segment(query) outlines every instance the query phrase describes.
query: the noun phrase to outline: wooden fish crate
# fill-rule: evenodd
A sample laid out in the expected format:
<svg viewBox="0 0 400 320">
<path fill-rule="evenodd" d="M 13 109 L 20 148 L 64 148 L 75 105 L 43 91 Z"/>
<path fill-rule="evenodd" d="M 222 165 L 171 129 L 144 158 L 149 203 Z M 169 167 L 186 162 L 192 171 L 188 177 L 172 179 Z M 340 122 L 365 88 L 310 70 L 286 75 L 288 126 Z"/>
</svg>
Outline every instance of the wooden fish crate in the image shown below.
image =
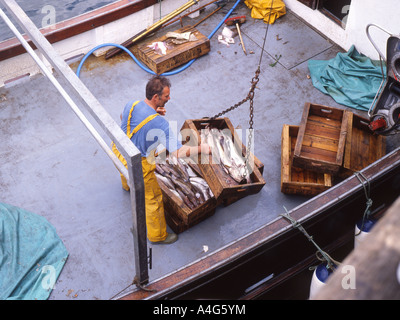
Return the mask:
<svg viewBox="0 0 400 320">
<path fill-rule="evenodd" d="M 228 177 L 221 165 L 212 161 L 211 156 L 201 156 L 197 159 L 199 167 L 204 178 L 208 183 L 217 200 L 217 204 L 223 204 L 227 205 L 248 195 L 258 193 L 266 183 L 260 171 L 263 170 L 263 164 L 251 153 L 249 157 L 249 162 L 252 166 L 250 172 L 251 183 L 241 184 L 233 183 Z M 229 119 L 225 117 L 216 119 L 198 119 L 186 120 L 181 129 L 181 134 L 184 140 L 191 145 L 199 145 L 201 142 L 201 131 L 208 126 L 221 130 L 226 129 L 230 131 L 234 143 L 241 152 L 244 159 L 246 154 L 246 148 L 242 143 L 238 135 Z"/>
<path fill-rule="evenodd" d="M 348 127 L 347 128 L 349 112 L 344 110 L 317 104 L 306 103 L 304 108 L 294 152 L 293 157 L 293 166 L 323 173 L 337 174 L 343 163 L 344 151 Z"/>
<path fill-rule="evenodd" d="M 328 189 L 332 186 L 332 176 L 329 174 L 316 172 L 309 170 L 298 168 L 292 166 L 293 153 L 297 139 L 299 128 L 298 126 L 284 125 L 282 130 L 281 143 L 281 192 L 287 194 L 295 194 L 309 196 L 314 196 Z"/>
<path fill-rule="evenodd" d="M 191 41 L 180 44 L 174 44 L 164 35 L 157 39 L 152 40 L 140 45 L 133 51 L 136 57 L 140 59 L 148 67 L 157 74 L 161 74 L 165 72 L 173 69 L 203 55 L 207 54 L 210 50 L 210 40 L 193 27 L 189 26 L 186 26 L 173 32 L 180 33 L 190 32 L 198 39 L 195 41 Z M 155 42 L 163 42 L 167 44 L 168 48 L 165 55 L 159 54 L 149 47 L 148 46 Z"/>
<path fill-rule="evenodd" d="M 344 156 L 343 167 L 340 173 L 341 177 L 345 178 L 357 171 L 361 170 L 382 157 L 386 154 L 386 138 L 381 135 L 376 135 L 369 127 L 369 120 L 366 119 L 351 112 L 348 118 L 348 125 Z"/>
<path fill-rule="evenodd" d="M 193 209 L 190 208 L 165 185 L 162 181 L 158 179 L 158 183 L 162 191 L 165 216 L 167 223 L 175 233 L 180 233 L 195 225 L 214 214 L 217 204 L 215 197 L 212 197 Z M 197 168 L 191 165 L 193 171 L 195 171 L 202 178 L 201 174 Z M 161 158 L 165 157 L 161 154 Z"/>
</svg>

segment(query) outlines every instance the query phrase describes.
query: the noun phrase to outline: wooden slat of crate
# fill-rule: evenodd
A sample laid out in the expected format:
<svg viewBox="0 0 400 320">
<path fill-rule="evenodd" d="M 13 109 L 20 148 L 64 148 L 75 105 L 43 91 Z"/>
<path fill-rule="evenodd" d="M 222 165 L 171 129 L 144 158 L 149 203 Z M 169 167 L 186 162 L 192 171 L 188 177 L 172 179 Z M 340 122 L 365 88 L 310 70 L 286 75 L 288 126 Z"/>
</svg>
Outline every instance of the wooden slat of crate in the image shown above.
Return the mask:
<svg viewBox="0 0 400 320">
<path fill-rule="evenodd" d="M 183 232 L 190 228 L 190 226 L 186 224 L 181 220 L 173 214 L 170 213 L 167 208 L 164 208 L 164 212 L 167 224 L 174 232 L 178 234 Z"/>
<path fill-rule="evenodd" d="M 250 159 L 249 163 L 253 165 L 250 176 L 253 182 L 248 184 L 233 184 L 231 179 L 229 179 L 220 164 L 214 164 L 210 158 L 205 159 L 198 158 L 198 165 L 202 173 L 202 175 L 209 185 L 217 200 L 217 204 L 225 203 L 227 205 L 250 194 L 254 194 L 259 192 L 265 184 L 265 180 L 257 167 L 258 163 L 263 169 L 263 165 L 259 160 L 256 164 L 254 160 L 254 156 L 251 152 L 249 159 Z M 190 145 L 197 145 L 201 142 L 200 133 L 209 124 L 211 128 L 224 129 L 229 129 L 232 135 L 234 142 L 238 146 L 238 150 L 242 149 L 242 155 L 246 153 L 246 148 L 242 143 L 235 130 L 232 124 L 228 118 L 219 118 L 217 119 L 198 119 L 186 120 L 181 129 L 181 133 L 183 137 L 189 137 Z"/>
<path fill-rule="evenodd" d="M 382 157 L 386 154 L 386 138 L 381 135 L 377 135 L 368 127 L 369 121 L 366 119 L 351 112 L 348 121 L 348 126 L 343 165 L 343 168 L 340 172 L 340 176 L 344 178 L 349 176 L 355 172 L 361 170 Z"/>
<path fill-rule="evenodd" d="M 190 32 L 198 39 L 195 41 L 191 41 L 181 44 L 174 44 L 164 35 L 156 39 L 147 42 L 138 46 L 134 50 L 134 54 L 155 73 L 160 74 L 173 69 L 191 60 L 206 54 L 210 51 L 210 40 L 193 27 L 189 26 L 186 26 L 175 31 L 173 31 L 179 33 Z M 166 42 L 169 48 L 165 55 L 158 54 L 152 49 L 148 47 L 154 42 Z"/>
<path fill-rule="evenodd" d="M 193 221 L 189 224 L 184 222 L 180 217 L 179 215 L 178 215 L 168 207 L 164 209 L 166 221 L 169 227 L 176 233 L 181 233 L 196 225 L 207 218 L 211 216 L 215 213 L 215 207 L 213 210 L 205 211 L 203 215 L 198 219 Z"/>
<path fill-rule="evenodd" d="M 348 115 L 348 111 L 317 104 L 305 103 L 296 144 L 293 156 L 293 166 L 319 172 L 325 173 L 336 174 L 342 166 L 347 132 Z"/>
<path fill-rule="evenodd" d="M 296 126 L 284 125 L 282 130 L 281 145 L 281 192 L 287 194 L 296 194 L 308 196 L 314 196 L 326 190 L 332 186 L 332 176 L 329 174 L 320 173 L 300 168 L 292 167 L 292 160 L 298 133 L 300 127 Z"/>
</svg>

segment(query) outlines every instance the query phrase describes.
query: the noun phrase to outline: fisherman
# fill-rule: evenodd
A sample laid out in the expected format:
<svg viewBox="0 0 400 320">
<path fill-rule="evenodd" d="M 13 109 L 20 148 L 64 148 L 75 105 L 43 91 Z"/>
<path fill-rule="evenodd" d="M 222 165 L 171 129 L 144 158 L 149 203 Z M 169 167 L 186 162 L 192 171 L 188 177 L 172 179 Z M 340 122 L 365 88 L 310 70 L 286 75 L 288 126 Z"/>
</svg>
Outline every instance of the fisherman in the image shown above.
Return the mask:
<svg viewBox="0 0 400 320">
<path fill-rule="evenodd" d="M 159 143 L 163 144 L 170 154 L 177 157 L 189 157 L 201 153 L 209 154 L 210 150 L 209 146 L 205 144 L 198 146 L 183 146 L 171 132 L 168 121 L 163 117 L 166 113 L 165 105 L 170 99 L 170 91 L 171 83 L 166 77 L 160 76 L 154 76 L 148 82 L 146 86 L 146 99 L 142 101 L 130 101 L 125 107 L 121 115 L 121 127 L 141 153 L 142 159 L 143 176 L 145 189 L 146 222 L 147 230 L 147 236 L 150 242 L 161 244 L 170 244 L 175 242 L 179 238 L 176 234 L 167 232 L 162 195 L 155 173 L 155 151 Z M 126 162 L 113 143 L 112 150 L 127 168 Z M 124 176 L 121 174 L 122 187 L 129 192 L 129 187 Z"/>
</svg>

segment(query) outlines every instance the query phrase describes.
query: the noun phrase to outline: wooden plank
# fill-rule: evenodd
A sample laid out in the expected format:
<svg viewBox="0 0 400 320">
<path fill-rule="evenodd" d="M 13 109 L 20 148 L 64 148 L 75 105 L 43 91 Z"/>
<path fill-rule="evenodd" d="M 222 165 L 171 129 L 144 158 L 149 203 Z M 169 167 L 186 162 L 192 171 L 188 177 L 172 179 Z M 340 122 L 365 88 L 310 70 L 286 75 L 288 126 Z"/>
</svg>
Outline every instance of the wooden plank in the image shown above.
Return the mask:
<svg viewBox="0 0 400 320">
<path fill-rule="evenodd" d="M 341 109 L 331 107 L 317 104 L 310 104 L 310 110 L 309 114 L 312 116 L 313 115 L 319 116 L 322 119 L 326 118 L 332 120 L 336 120 L 340 122 L 343 116 L 343 110 Z"/>
<path fill-rule="evenodd" d="M 306 158 L 314 160 L 320 160 L 323 162 L 327 162 L 327 164 L 331 163 L 335 163 L 334 162 L 336 158 L 336 152 L 330 151 L 331 150 L 326 150 L 319 148 L 315 148 L 303 145 L 302 149 L 301 154 L 304 158 Z"/>
<path fill-rule="evenodd" d="M 339 129 L 341 125 L 341 123 L 340 122 L 336 122 L 336 127 L 331 125 L 331 126 L 324 125 L 324 123 L 322 122 L 318 122 L 310 120 L 311 121 L 308 121 L 306 126 L 305 133 L 307 135 L 312 135 L 317 137 L 321 137 L 328 138 L 334 140 L 339 140 L 340 136 L 340 132 Z"/>
<path fill-rule="evenodd" d="M 337 139 L 333 139 L 320 136 L 310 135 L 305 135 L 303 141 L 303 148 L 306 147 L 321 149 L 334 152 L 336 155 L 336 153 L 338 149 L 338 145 L 339 141 Z"/>
<path fill-rule="evenodd" d="M 300 157 L 300 154 L 302 147 L 304 137 L 306 128 L 306 125 L 300 125 L 298 133 L 297 138 L 296 144 L 294 152 L 294 159 Z M 305 104 L 302 115 L 301 122 L 299 123 L 303 124 L 306 124 L 307 122 L 308 117 L 310 108 L 310 103 L 305 103 Z"/>
<path fill-rule="evenodd" d="M 290 166 L 291 168 L 291 162 L 290 151 L 292 148 L 289 130 L 289 125 L 284 125 L 282 130 L 281 139 L 281 191 L 284 192 L 285 188 L 285 183 L 292 180 Z M 293 180 L 297 181 L 297 178 Z"/>
<path fill-rule="evenodd" d="M 353 114 L 352 112 L 349 116 L 347 124 L 347 137 L 345 147 L 345 153 L 343 166 L 346 168 L 349 168 L 350 166 L 351 161 L 352 149 L 353 129 L 352 131 L 353 125 Z"/>
</svg>

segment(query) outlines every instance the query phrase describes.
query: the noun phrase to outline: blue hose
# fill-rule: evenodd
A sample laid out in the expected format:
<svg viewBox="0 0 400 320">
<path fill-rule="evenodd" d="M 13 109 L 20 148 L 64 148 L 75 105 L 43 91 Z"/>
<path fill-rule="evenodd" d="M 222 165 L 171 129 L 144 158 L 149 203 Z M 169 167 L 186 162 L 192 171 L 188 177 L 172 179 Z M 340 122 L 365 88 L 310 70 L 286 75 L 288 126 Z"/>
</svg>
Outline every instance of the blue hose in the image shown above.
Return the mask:
<svg viewBox="0 0 400 320">
<path fill-rule="evenodd" d="M 156 75 L 156 73 L 149 69 L 145 66 L 132 54 L 130 50 L 121 45 L 112 43 L 106 43 L 99 45 L 94 48 L 87 53 L 81 61 L 79 65 L 76 73 L 79 78 L 80 76 L 81 68 L 88 57 L 95 51 L 103 47 L 110 46 L 117 47 L 127 52 L 138 65 L 141 68 L 145 71 L 151 74 Z M 217 26 L 210 34 L 207 39 L 210 39 L 214 35 L 224 22 L 230 15 L 236 7 L 240 2 L 242 0 L 238 0 L 222 20 Z M 161 75 L 166 76 L 174 75 L 186 69 L 193 64 L 196 59 L 192 59 L 192 60 L 188 62 L 180 68 L 170 72 L 166 72 Z"/>
</svg>

